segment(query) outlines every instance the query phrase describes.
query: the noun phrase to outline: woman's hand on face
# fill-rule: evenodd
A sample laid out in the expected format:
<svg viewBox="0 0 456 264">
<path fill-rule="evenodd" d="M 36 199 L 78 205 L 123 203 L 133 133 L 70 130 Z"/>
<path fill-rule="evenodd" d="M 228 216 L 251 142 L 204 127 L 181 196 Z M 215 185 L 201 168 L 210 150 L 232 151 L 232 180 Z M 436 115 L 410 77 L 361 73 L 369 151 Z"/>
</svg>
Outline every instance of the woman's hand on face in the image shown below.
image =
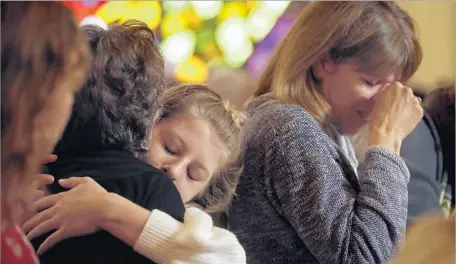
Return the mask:
<svg viewBox="0 0 456 264">
<path fill-rule="evenodd" d="M 423 110 L 421 106 L 421 100 L 414 95 L 411 88 L 404 86 L 401 83 L 397 82 L 390 85 L 381 92 L 371 115 L 369 137 L 369 144 L 388 148 L 392 150 L 396 153 L 399 153 L 402 140 L 409 135 L 416 126 L 421 120 L 423 116 Z"/>
<path fill-rule="evenodd" d="M 91 234 L 97 231 L 101 219 L 104 206 L 104 201 L 107 191 L 92 179 L 88 177 L 74 177 L 58 181 L 61 186 L 71 190 L 44 197 L 36 201 L 31 207 L 36 211 L 41 211 L 26 222 L 23 226 L 24 231 L 30 240 L 50 231 L 55 230 L 41 245 L 37 253 L 41 254 L 63 239 L 79 236 Z"/>
</svg>

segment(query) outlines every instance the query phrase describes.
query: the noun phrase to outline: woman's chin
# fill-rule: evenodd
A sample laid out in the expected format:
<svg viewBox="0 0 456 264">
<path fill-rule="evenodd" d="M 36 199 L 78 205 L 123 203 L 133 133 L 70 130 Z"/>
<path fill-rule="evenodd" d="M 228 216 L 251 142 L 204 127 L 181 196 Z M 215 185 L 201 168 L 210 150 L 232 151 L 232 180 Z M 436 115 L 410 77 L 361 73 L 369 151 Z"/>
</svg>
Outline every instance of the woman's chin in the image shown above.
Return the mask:
<svg viewBox="0 0 456 264">
<path fill-rule="evenodd" d="M 339 132 L 341 135 L 348 136 L 352 136 L 356 134 L 363 128 L 366 123 L 356 123 L 358 124 L 343 125 L 340 127 Z"/>
</svg>

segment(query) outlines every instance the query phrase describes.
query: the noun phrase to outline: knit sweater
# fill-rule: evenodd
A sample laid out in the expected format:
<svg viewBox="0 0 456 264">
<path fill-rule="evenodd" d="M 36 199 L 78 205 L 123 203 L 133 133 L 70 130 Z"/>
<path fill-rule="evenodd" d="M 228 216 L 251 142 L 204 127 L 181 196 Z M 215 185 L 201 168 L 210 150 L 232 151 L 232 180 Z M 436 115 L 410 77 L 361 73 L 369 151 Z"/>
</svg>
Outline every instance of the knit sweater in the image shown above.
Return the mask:
<svg viewBox="0 0 456 264">
<path fill-rule="evenodd" d="M 165 264 L 246 264 L 246 259 L 245 252 L 234 234 L 224 229 L 213 227 L 213 223 L 211 217 L 200 209 L 194 208 L 190 208 L 186 210 L 183 223 L 158 210 L 153 210 L 143 230 L 134 247 L 135 251 L 158 263 Z"/>
<path fill-rule="evenodd" d="M 341 149 L 324 131 L 314 118 L 304 109 L 295 105 L 280 104 L 269 94 L 256 98 L 249 104 L 248 111 L 250 116 L 245 128 L 244 157 L 244 171 L 237 189 L 237 195 L 230 209 L 229 218 L 231 229 L 237 236 L 247 254 L 247 263 L 255 264 L 282 263 L 384 263 L 390 260 L 405 231 L 407 214 L 407 184 L 409 180 L 409 172 L 403 160 L 397 155 L 381 147 L 372 147 L 367 150 L 362 173 L 363 177 L 357 178 L 355 170 Z"/>
</svg>

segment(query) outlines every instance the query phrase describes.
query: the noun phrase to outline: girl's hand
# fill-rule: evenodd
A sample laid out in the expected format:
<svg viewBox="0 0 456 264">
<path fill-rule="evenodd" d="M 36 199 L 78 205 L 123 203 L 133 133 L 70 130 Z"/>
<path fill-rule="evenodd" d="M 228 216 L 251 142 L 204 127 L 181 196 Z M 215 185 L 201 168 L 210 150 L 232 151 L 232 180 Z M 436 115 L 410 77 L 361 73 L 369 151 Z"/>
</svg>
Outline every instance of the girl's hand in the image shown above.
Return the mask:
<svg viewBox="0 0 456 264">
<path fill-rule="evenodd" d="M 97 231 L 102 217 L 102 213 L 106 203 L 107 191 L 92 179 L 88 177 L 73 177 L 68 179 L 60 180 L 59 184 L 63 187 L 71 190 L 47 196 L 40 199 L 32 204 L 32 209 L 40 212 L 27 221 L 23 226 L 24 231 L 30 240 L 50 231 L 55 230 L 41 245 L 37 252 L 38 254 L 42 254 L 57 243 L 64 239 L 91 234 Z"/>
</svg>

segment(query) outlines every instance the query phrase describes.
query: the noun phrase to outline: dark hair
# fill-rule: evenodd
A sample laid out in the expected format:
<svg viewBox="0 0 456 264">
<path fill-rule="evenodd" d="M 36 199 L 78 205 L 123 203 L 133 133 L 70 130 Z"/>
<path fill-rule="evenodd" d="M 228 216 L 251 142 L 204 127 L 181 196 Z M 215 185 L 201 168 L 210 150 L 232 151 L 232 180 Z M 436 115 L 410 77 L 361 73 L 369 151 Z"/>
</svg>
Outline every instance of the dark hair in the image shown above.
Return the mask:
<svg viewBox="0 0 456 264">
<path fill-rule="evenodd" d="M 47 127 L 39 122 L 40 118 L 47 115 L 54 110 L 59 93 L 65 90 L 76 92 L 84 82 L 86 73 L 90 65 L 90 55 L 86 40 L 71 12 L 62 3 L 31 1 L 23 2 L 1 1 L 1 160 L 2 220 L 15 220 L 16 212 L 21 209 L 18 205 L 23 203 L 27 197 L 27 190 L 33 178 L 39 171 L 46 153 L 51 151 L 58 138 L 53 136 L 42 138 L 46 131 Z"/>
<path fill-rule="evenodd" d="M 129 20 L 121 24 L 115 23 L 110 25 L 108 31 L 93 25 L 85 26 L 84 30 L 87 34 L 93 55 L 92 70 L 84 86 L 76 98 L 71 119 L 63 136 L 56 149 L 56 154 L 63 156 L 77 155 L 89 151 L 111 149 L 139 152 L 148 150 L 148 136 L 154 121 L 155 116 L 160 107 L 159 100 L 165 88 L 164 61 L 155 36 L 153 32 L 145 23 L 134 20 Z"/>
</svg>

